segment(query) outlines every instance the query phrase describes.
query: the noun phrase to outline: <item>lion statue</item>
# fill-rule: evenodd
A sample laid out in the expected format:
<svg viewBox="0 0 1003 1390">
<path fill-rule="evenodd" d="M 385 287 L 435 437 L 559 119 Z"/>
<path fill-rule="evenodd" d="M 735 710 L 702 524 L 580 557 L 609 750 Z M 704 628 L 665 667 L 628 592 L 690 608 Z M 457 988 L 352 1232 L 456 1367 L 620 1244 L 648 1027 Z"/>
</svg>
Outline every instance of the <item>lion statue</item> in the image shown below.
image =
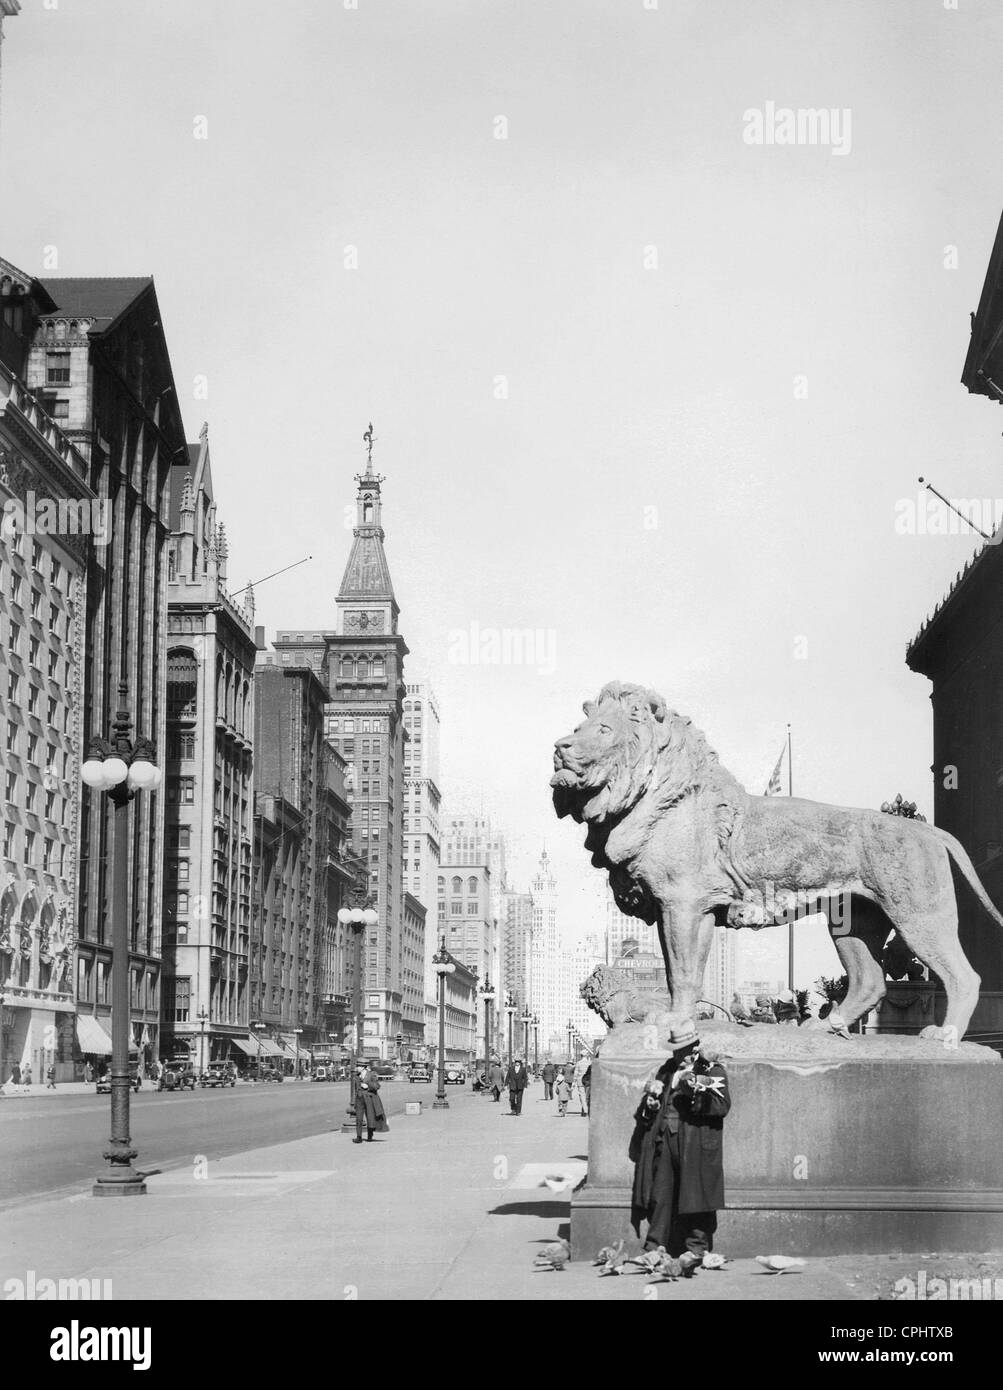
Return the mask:
<svg viewBox="0 0 1003 1390">
<path fill-rule="evenodd" d="M 552 782 L 555 813 L 587 825 L 586 845 L 595 866 L 606 870 L 620 910 L 658 925 L 674 1019 L 693 1018 L 716 925 L 759 927 L 823 911 L 849 983 L 845 1002 L 825 1023 L 838 1032 L 875 1006 L 886 993 L 881 951 L 894 928 L 908 949 L 943 981 L 948 1003 L 943 1028 L 926 1027 L 921 1036 L 957 1042 L 965 1033 L 977 1000 L 980 980 L 961 950 L 951 860 L 998 926 L 1003 919 L 989 899 L 965 850 L 953 836 L 930 824 L 863 809 L 847 809 L 799 799 L 750 795 L 728 771 L 689 719 L 669 710 L 657 692 L 619 682 L 606 685 L 596 701 L 584 704 L 585 722 L 556 744 Z"/>
<path fill-rule="evenodd" d="M 668 1014 L 671 1000 L 668 991 L 639 990 L 630 977 L 630 972 L 599 963 L 580 987 L 580 995 L 588 1007 L 600 1017 L 609 1029 L 624 1023 L 641 1022 L 654 1015 Z"/>
</svg>

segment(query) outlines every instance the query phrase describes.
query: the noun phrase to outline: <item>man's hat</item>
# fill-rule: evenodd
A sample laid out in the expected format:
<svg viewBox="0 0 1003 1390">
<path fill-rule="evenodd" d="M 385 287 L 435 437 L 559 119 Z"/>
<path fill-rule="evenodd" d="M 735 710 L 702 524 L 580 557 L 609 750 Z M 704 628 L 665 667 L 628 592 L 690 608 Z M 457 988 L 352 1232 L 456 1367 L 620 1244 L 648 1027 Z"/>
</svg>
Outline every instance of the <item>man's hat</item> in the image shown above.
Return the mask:
<svg viewBox="0 0 1003 1390">
<path fill-rule="evenodd" d="M 694 1023 L 690 1020 L 686 1020 L 676 1028 L 671 1030 L 669 1038 L 671 1048 L 674 1053 L 689 1051 L 699 1044 L 699 1038 L 696 1032 Z"/>
</svg>

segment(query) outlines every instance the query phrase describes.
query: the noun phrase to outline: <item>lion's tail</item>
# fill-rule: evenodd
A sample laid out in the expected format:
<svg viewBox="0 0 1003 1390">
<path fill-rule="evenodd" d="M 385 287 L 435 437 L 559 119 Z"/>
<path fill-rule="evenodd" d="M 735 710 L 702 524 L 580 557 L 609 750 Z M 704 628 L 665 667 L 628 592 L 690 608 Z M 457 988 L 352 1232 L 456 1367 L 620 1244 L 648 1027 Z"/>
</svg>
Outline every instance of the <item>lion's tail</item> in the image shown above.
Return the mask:
<svg viewBox="0 0 1003 1390">
<path fill-rule="evenodd" d="M 949 854 L 984 908 L 1000 927 L 1003 928 L 1003 916 L 990 899 L 967 852 L 954 836 L 942 828 L 930 825 L 930 829 L 945 845 Z"/>
</svg>

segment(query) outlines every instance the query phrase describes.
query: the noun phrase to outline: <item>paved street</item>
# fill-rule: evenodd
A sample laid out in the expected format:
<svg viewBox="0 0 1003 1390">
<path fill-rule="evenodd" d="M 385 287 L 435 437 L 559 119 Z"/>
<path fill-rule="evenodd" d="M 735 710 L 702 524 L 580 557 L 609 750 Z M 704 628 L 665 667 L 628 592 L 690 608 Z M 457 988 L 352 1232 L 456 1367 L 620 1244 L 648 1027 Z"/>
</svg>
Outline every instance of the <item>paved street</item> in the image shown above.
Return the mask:
<svg viewBox="0 0 1003 1390">
<path fill-rule="evenodd" d="M 131 1131 L 143 1172 L 163 1171 L 190 1163 L 197 1153 L 212 1160 L 262 1146 L 323 1133 L 343 1119 L 348 1099 L 348 1083 L 240 1083 L 234 1088 L 158 1093 L 148 1084 L 131 1097 Z M 0 1101 L 0 1209 L 44 1194 L 85 1185 L 103 1165 L 101 1155 L 109 1134 L 110 1096 L 96 1094 L 92 1085 L 85 1090 L 67 1087 L 47 1094 L 38 1086 L 31 1098 L 5 1097 Z M 424 1096 L 433 1088 L 402 1083 L 386 1084 L 381 1091 L 388 1114 L 399 1112 L 409 1094 Z"/>
<path fill-rule="evenodd" d="M 114 1299 L 195 1299 L 246 1298 L 475 1300 L 742 1301 L 869 1299 L 888 1294 L 894 1277 L 915 1271 L 917 1257 L 811 1260 L 797 1276 L 773 1278 L 748 1259 L 679 1283 L 649 1285 L 643 1276 L 601 1279 L 588 1263 L 553 1272 L 533 1269 L 539 1247 L 567 1233 L 571 1192 L 586 1174 L 587 1122 L 575 1114 L 562 1119 L 534 1086 L 519 1118 L 464 1088 L 451 1091 L 448 1111 L 432 1111 L 430 1087 L 386 1086 L 392 1132 L 360 1147 L 339 1130 L 342 1105 L 334 1106 L 335 1086 L 301 1085 L 221 1095 L 142 1097 L 135 1114 L 147 1171 L 155 1152 L 162 1173 L 149 1179 L 149 1196 L 123 1201 L 93 1199 L 89 1188 L 103 1125 L 78 1100 L 2 1103 L 5 1163 L 16 1145 L 22 1165 L 52 1164 L 48 1149 L 72 1144 L 80 1171 L 74 1191 L 19 1201 L 4 1213 L 0 1278 L 111 1279 Z M 422 1115 L 400 1114 L 407 1097 L 424 1101 Z M 976 1273 L 1000 1272 L 990 1258 Z M 260 1135 L 238 1150 L 240 1134 Z"/>
</svg>

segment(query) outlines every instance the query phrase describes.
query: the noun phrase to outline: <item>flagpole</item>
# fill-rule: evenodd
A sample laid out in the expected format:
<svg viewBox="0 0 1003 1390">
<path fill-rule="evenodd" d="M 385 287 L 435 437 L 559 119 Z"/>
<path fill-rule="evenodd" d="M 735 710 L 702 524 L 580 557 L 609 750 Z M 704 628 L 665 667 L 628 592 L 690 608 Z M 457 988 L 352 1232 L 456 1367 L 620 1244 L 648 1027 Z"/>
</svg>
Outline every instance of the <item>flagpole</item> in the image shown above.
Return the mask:
<svg viewBox="0 0 1003 1390">
<path fill-rule="evenodd" d="M 788 989 L 794 992 L 794 921 L 793 916 L 789 922 L 788 957 Z M 788 781 L 789 797 L 793 797 L 792 777 L 791 726 L 788 722 L 787 727 L 788 766 Z"/>
</svg>

